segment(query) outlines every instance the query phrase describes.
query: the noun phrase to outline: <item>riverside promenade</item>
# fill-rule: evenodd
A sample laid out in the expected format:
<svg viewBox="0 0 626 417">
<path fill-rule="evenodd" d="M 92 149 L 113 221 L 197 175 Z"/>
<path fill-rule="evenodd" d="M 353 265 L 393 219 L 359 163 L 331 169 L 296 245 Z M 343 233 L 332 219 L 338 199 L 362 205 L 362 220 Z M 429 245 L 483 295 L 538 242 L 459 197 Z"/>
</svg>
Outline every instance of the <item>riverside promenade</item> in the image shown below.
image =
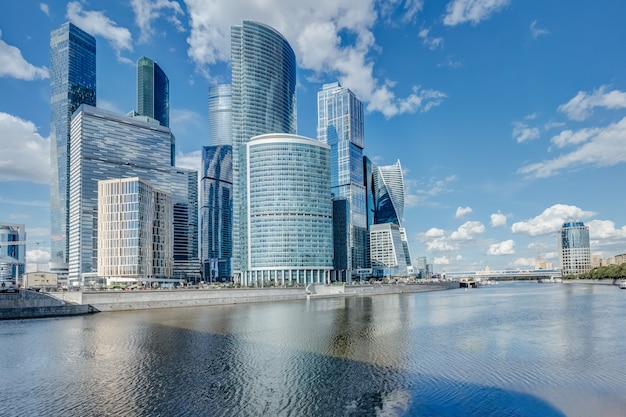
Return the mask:
<svg viewBox="0 0 626 417">
<path fill-rule="evenodd" d="M 303 301 L 317 298 L 370 296 L 386 294 L 395 294 L 445 290 L 459 287 L 457 282 L 442 282 L 439 283 L 351 285 L 310 285 L 306 287 L 297 287 L 279 288 L 275 287 L 257 288 L 222 288 L 200 289 L 146 290 L 114 291 L 75 291 L 53 292 L 48 294 L 67 305 L 86 306 L 90 312 L 99 312 L 164 308 L 185 307 L 285 301 Z"/>
</svg>

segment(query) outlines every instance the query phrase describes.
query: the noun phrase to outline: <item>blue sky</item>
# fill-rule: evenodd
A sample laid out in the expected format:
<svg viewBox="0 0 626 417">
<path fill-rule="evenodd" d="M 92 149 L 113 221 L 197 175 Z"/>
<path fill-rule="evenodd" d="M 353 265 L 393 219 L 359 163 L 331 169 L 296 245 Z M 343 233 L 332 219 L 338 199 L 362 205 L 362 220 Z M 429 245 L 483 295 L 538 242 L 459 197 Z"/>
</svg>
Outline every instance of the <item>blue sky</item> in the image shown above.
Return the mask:
<svg viewBox="0 0 626 417">
<path fill-rule="evenodd" d="M 214 0 L 46 1 L 2 2 L 0 16 L 0 222 L 25 223 L 29 241 L 27 263 L 44 263 L 49 259 L 49 32 L 69 20 L 97 37 L 97 106 L 123 113 L 135 108 L 136 60 L 143 54 L 158 62 L 170 79 L 171 127 L 177 139 L 177 165 L 199 169 L 201 147 L 207 144 L 207 90 L 217 82 L 230 82 L 230 26 L 249 19 L 266 23 L 283 33 L 293 47 L 298 60 L 298 134 L 316 137 L 316 94 L 323 83 L 338 81 L 353 90 L 366 106 L 365 153 L 379 165 L 389 165 L 400 159 L 406 178 L 405 222 L 413 257 L 426 256 L 438 272 L 532 267 L 538 253 L 558 267 L 556 233 L 564 221 L 583 221 L 590 226 L 592 253 L 607 257 L 626 252 L 626 213 L 623 194 L 626 154 L 626 55 L 624 51 L 626 5 L 623 1 L 455 0 L 298 0 L 233 0 L 226 2 Z"/>
</svg>

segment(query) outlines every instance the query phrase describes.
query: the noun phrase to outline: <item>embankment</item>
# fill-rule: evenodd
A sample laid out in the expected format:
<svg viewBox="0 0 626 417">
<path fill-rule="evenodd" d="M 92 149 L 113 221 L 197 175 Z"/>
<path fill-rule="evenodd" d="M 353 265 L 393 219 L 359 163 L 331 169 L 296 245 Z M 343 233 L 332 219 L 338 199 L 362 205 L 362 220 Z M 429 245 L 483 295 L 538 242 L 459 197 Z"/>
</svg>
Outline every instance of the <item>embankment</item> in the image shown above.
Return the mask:
<svg viewBox="0 0 626 417">
<path fill-rule="evenodd" d="M 21 290 L 19 292 L 13 293 L 0 293 L 0 320 L 49 317 L 76 315 L 86 314 L 92 312 L 89 305 L 71 304 L 44 293 L 38 293 L 33 291 Z"/>
</svg>

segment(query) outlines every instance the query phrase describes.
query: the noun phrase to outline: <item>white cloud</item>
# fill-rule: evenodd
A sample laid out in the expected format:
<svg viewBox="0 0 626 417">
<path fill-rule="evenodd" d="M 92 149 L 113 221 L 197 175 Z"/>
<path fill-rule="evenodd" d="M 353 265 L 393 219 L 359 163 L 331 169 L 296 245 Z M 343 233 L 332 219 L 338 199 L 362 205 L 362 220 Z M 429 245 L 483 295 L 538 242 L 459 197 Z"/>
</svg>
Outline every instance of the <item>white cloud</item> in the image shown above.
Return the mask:
<svg viewBox="0 0 626 417">
<path fill-rule="evenodd" d="M 521 143 L 527 141 L 536 139 L 540 137 L 540 132 L 538 128 L 534 127 L 530 127 L 524 122 L 515 121 L 513 124 L 513 128 L 512 137 L 515 138 L 518 143 Z"/>
<path fill-rule="evenodd" d="M 455 218 L 459 219 L 464 217 L 466 215 L 472 213 L 472 211 L 473 211 L 471 207 L 457 207 L 455 215 Z"/>
<path fill-rule="evenodd" d="M 45 263 L 49 262 L 51 258 L 49 250 L 39 249 L 32 250 L 26 250 L 26 262 L 29 264 L 34 264 Z"/>
<path fill-rule="evenodd" d="M 184 13 L 179 3 L 175 1 L 163 0 L 152 1 L 148 0 L 131 0 L 131 4 L 135 15 L 135 21 L 140 30 L 141 34 L 139 40 L 141 42 L 147 42 L 154 34 L 154 30 L 152 26 L 152 22 L 162 16 L 167 14 L 168 19 L 172 22 L 178 31 L 185 31 L 182 25 L 178 18 L 179 15 Z"/>
<path fill-rule="evenodd" d="M 44 3 L 40 3 L 40 9 L 42 12 L 48 16 L 50 16 L 50 13 L 48 4 Z"/>
<path fill-rule="evenodd" d="M 433 263 L 436 265 L 446 265 L 450 264 L 450 260 L 447 256 L 443 256 L 441 257 L 436 257 L 433 259 Z"/>
<path fill-rule="evenodd" d="M 562 148 L 571 145 L 578 145 L 587 141 L 595 136 L 603 130 L 599 128 L 586 128 L 575 132 L 571 130 L 565 130 L 551 139 L 551 143 L 558 148 Z"/>
<path fill-rule="evenodd" d="M 430 228 L 425 234 L 424 232 L 424 237 L 429 238 L 439 238 L 444 236 L 445 235 L 445 231 L 442 229 L 434 228 Z"/>
<path fill-rule="evenodd" d="M 462 23 L 469 22 L 475 25 L 481 21 L 489 18 L 494 13 L 504 8 L 509 4 L 509 0 L 454 0 L 447 4 L 447 13 L 443 20 L 445 25 L 454 26 Z"/>
<path fill-rule="evenodd" d="M 456 250 L 459 248 L 455 245 L 452 245 L 443 238 L 439 238 L 431 241 L 426 242 L 426 246 L 428 251 L 433 252 L 442 252 Z"/>
<path fill-rule="evenodd" d="M 493 244 L 490 245 L 487 254 L 490 255 L 497 255 L 495 256 L 514 254 L 515 252 L 515 242 L 509 239 L 505 241 Z"/>
<path fill-rule="evenodd" d="M 620 229 L 616 229 L 614 221 L 606 220 L 593 220 L 585 224 L 589 226 L 590 238 L 594 239 L 611 240 L 619 240 L 626 239 L 626 226 L 624 226 Z"/>
<path fill-rule="evenodd" d="M 2 149 L 2 158 L 0 158 L 0 181 L 27 181 L 44 184 L 49 184 L 49 168 L 50 164 L 49 149 L 49 141 L 41 137 L 33 123 L 9 114 L 0 112 L 0 149 Z"/>
<path fill-rule="evenodd" d="M 492 227 L 506 226 L 507 218 L 507 216 L 498 212 L 499 213 L 494 213 L 490 215 L 491 223 L 490 223 Z"/>
<path fill-rule="evenodd" d="M 131 32 L 125 28 L 117 26 L 116 22 L 109 19 L 103 12 L 83 10 L 82 5 L 76 1 L 67 3 L 67 16 L 70 21 L 92 35 L 97 36 L 101 36 L 109 42 L 116 52 L 119 60 L 123 62 L 133 62 L 128 59 L 121 57 L 121 52 L 125 50 L 133 52 Z"/>
<path fill-rule="evenodd" d="M 202 163 L 201 160 L 202 156 L 202 152 L 200 150 L 196 150 L 189 153 L 183 153 L 179 152 L 176 156 L 176 166 L 179 167 L 194 170 L 200 172 Z"/>
<path fill-rule="evenodd" d="M 535 259 L 533 258 L 518 258 L 514 261 L 513 265 L 519 268 L 534 268 L 535 264 Z"/>
<path fill-rule="evenodd" d="M 392 80 L 376 78 L 372 54 L 382 53 L 375 41 L 373 27 L 381 19 L 374 0 L 346 0 L 334 2 L 320 2 L 316 0 L 303 0 L 296 2 L 285 0 L 268 0 L 261 2 L 246 0 L 233 0 L 219 3 L 211 0 L 185 0 L 190 19 L 191 31 L 187 41 L 189 45 L 188 55 L 206 77 L 210 78 L 208 66 L 230 59 L 230 26 L 239 24 L 251 15 L 257 20 L 266 23 L 284 35 L 296 52 L 299 67 L 310 71 L 320 80 L 322 75 L 339 81 L 354 92 L 360 100 L 366 103 L 368 111 L 381 113 L 387 117 L 420 111 L 427 111 L 442 102 L 446 95 L 439 91 L 414 85 L 407 97 L 397 97 L 393 90 L 395 84 Z M 403 8 L 404 16 L 416 13 L 421 7 L 421 2 L 391 0 L 383 4 L 387 8 Z"/>
<path fill-rule="evenodd" d="M 576 133 L 563 133 L 554 137 L 552 142 L 558 147 L 568 144 L 574 144 L 586 141 L 580 147 L 571 152 L 560 155 L 554 159 L 527 165 L 520 168 L 518 173 L 537 178 L 548 177 L 554 175 L 560 171 L 571 167 L 580 168 L 586 166 L 612 166 L 626 161 L 626 147 L 624 143 L 626 136 L 626 117 L 618 122 L 602 128 L 592 129 L 584 129 Z"/>
<path fill-rule="evenodd" d="M 170 126 L 173 131 L 181 134 L 187 132 L 196 128 L 201 128 L 205 127 L 205 121 L 203 117 L 198 112 L 191 110 L 175 108 L 171 110 L 170 119 Z"/>
<path fill-rule="evenodd" d="M 460 254 L 456 256 L 455 260 L 458 261 L 462 261 L 463 259 L 462 254 L 461 256 Z"/>
<path fill-rule="evenodd" d="M 45 79 L 49 77 L 49 70 L 45 67 L 36 67 L 25 60 L 20 50 L 16 47 L 9 45 L 0 39 L 0 77 L 6 76 L 19 79 L 26 80 Z M 2 36 L 2 32 L 0 30 L 0 37 Z"/>
<path fill-rule="evenodd" d="M 581 121 L 587 118 L 595 107 L 601 107 L 609 109 L 615 109 L 626 108 L 626 92 L 615 90 L 608 92 L 606 86 L 601 86 L 590 95 L 580 90 L 577 95 L 568 102 L 558 107 L 559 111 L 564 113 L 572 120 Z"/>
<path fill-rule="evenodd" d="M 478 221 L 468 221 L 462 225 L 455 231 L 451 233 L 450 238 L 453 240 L 473 240 L 475 236 L 479 234 L 484 233 L 485 229 L 484 225 Z"/>
<path fill-rule="evenodd" d="M 548 30 L 540 28 L 537 25 L 537 20 L 534 20 L 531 24 L 530 26 L 531 36 L 535 39 L 542 35 L 546 35 L 550 33 Z"/>
<path fill-rule="evenodd" d="M 543 211 L 540 215 L 526 221 L 517 222 L 512 225 L 511 230 L 514 233 L 520 233 L 534 236 L 545 235 L 559 231 L 565 222 L 574 221 L 580 221 L 594 215 L 595 213 L 583 210 L 575 206 L 560 204 L 556 204 Z"/>
<path fill-rule="evenodd" d="M 418 36 L 422 41 L 423 45 L 427 47 L 432 50 L 437 49 L 438 47 L 443 45 L 443 37 L 432 37 L 428 36 L 430 30 L 425 28 L 419 31 Z"/>
</svg>

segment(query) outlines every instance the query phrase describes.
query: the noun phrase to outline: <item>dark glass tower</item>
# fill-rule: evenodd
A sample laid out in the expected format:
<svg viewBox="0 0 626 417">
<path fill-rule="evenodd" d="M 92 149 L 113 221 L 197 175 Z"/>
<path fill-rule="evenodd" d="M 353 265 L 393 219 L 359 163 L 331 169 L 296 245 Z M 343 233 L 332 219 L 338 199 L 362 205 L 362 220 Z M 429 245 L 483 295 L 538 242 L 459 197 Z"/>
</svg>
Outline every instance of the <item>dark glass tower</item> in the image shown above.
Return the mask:
<svg viewBox="0 0 626 417">
<path fill-rule="evenodd" d="M 169 82 L 168 78 L 164 72 L 156 62 L 146 57 L 141 57 L 137 62 L 137 112 L 141 115 L 153 118 L 159 121 L 162 126 L 169 127 Z"/>
<path fill-rule="evenodd" d="M 70 125 L 72 114 L 81 104 L 96 105 L 96 43 L 95 38 L 71 23 L 66 23 L 51 32 L 50 43 L 51 64 L 50 77 L 50 101 L 51 117 L 50 140 L 51 172 L 51 267 L 55 270 L 67 270 L 68 256 L 69 216 L 69 167 Z"/>
</svg>

